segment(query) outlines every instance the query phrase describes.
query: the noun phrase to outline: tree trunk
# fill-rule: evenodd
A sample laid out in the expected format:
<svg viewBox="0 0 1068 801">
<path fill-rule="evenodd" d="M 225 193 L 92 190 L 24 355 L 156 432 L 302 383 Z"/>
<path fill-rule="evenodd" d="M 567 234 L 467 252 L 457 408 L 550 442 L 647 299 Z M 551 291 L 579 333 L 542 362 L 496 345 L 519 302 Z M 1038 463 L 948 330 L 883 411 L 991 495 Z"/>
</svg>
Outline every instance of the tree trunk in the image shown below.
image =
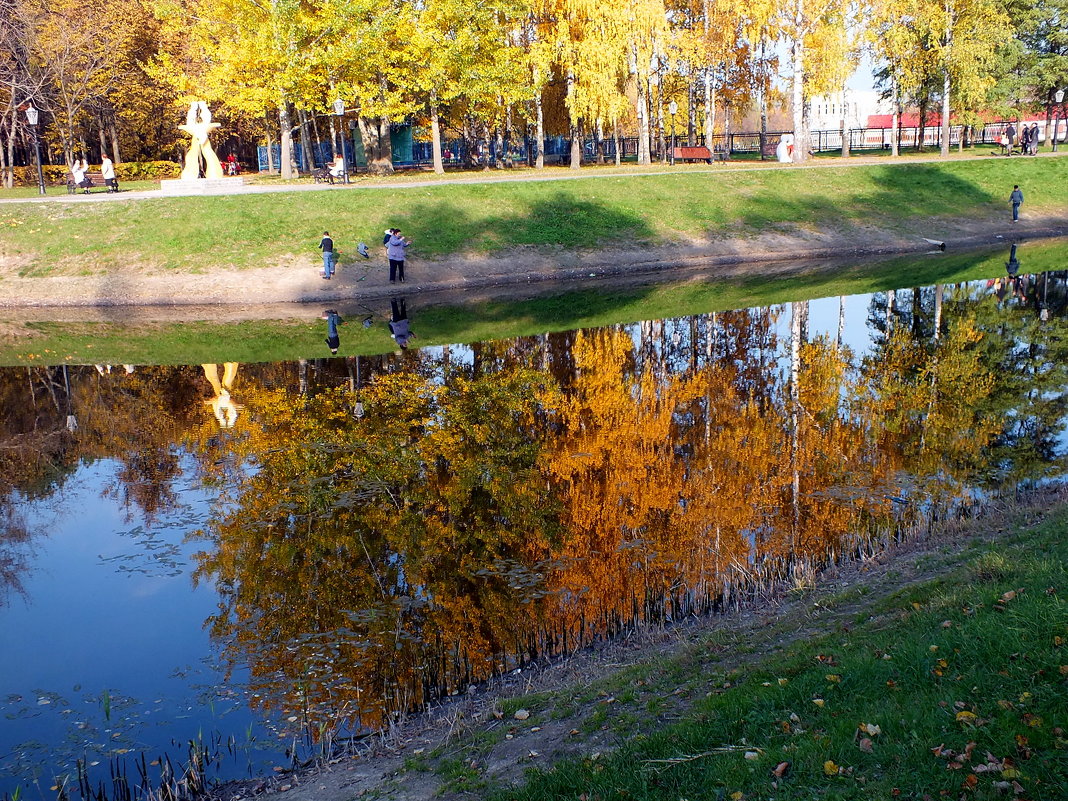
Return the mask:
<svg viewBox="0 0 1068 801">
<path fill-rule="evenodd" d="M 299 132 L 301 143 L 302 156 L 300 160 L 302 170 L 307 173 L 312 172 L 316 167 L 314 159 L 315 151 L 313 148 L 309 132 L 308 118 L 306 112 L 302 109 L 298 109 Z"/>
<path fill-rule="evenodd" d="M 793 161 L 798 164 L 807 160 L 808 148 L 807 134 L 804 121 L 803 85 L 804 73 L 804 0 L 794 0 L 794 23 L 791 59 L 793 72 L 792 83 Z"/>
<path fill-rule="evenodd" d="M 390 137 L 390 122 L 383 118 L 369 118 L 361 115 L 357 118 L 363 140 L 367 161 L 368 172 L 375 175 L 392 175 L 394 171 L 392 160 Z"/>
<path fill-rule="evenodd" d="M 503 128 L 500 124 L 496 128 L 496 133 L 495 142 L 496 146 L 495 157 L 495 166 L 499 169 L 503 169 L 505 165 L 505 152 Z"/>
<path fill-rule="evenodd" d="M 917 152 L 925 152 L 925 134 L 927 111 L 930 100 L 928 95 L 925 91 L 921 96 L 918 103 L 919 122 L 919 129 L 917 143 Z"/>
<path fill-rule="evenodd" d="M 535 100 L 536 110 L 536 152 L 535 169 L 544 169 L 544 144 L 545 134 L 543 108 L 541 93 L 539 92 Z"/>
<path fill-rule="evenodd" d="M 484 151 L 484 156 L 482 160 L 483 164 L 483 171 L 489 171 L 491 164 L 492 153 L 491 144 L 491 131 L 488 123 L 483 123 L 482 128 L 482 143 Z"/>
<path fill-rule="evenodd" d="M 596 163 L 602 166 L 605 162 L 603 127 L 603 122 L 601 118 L 597 118 L 595 128 L 595 145 Z"/>
<path fill-rule="evenodd" d="M 292 133 L 292 127 L 288 103 L 284 102 L 279 106 L 280 142 L 280 171 L 282 180 L 288 180 L 294 178 L 294 173 Z"/>
<path fill-rule="evenodd" d="M 891 146 L 891 156 L 898 157 L 900 153 L 900 105 L 896 78 L 892 77 L 891 89 L 893 110 L 892 117 Z"/>
<path fill-rule="evenodd" d="M 845 114 L 844 110 L 840 122 L 841 140 L 841 158 L 850 158 L 850 129 Z M 844 109 L 845 104 L 843 101 L 842 105 Z"/>
<path fill-rule="evenodd" d="M 431 92 L 431 106 L 430 110 L 431 116 L 432 156 L 433 162 L 433 169 L 436 174 L 444 174 L 441 136 L 438 106 L 436 92 Z"/>
<path fill-rule="evenodd" d="M 705 146 L 711 150 L 714 145 L 715 103 L 715 93 L 713 87 L 713 72 L 711 68 L 706 71 L 704 86 L 705 124 Z"/>
<path fill-rule="evenodd" d="M 581 168 L 582 160 L 582 125 L 580 123 L 571 126 L 570 164 L 569 165 L 570 169 L 576 170 Z"/>
<path fill-rule="evenodd" d="M 648 98 L 648 84 L 640 67 L 636 74 L 637 83 L 636 100 L 636 112 L 638 123 L 638 141 L 637 156 L 639 165 L 650 165 L 649 139 Z M 635 57 L 637 62 L 637 53 Z"/>
<path fill-rule="evenodd" d="M 613 132 L 615 152 L 615 165 L 620 167 L 622 154 L 621 153 L 620 130 L 618 120 L 618 118 L 613 121 Z"/>
<path fill-rule="evenodd" d="M 669 157 L 666 139 L 666 133 L 664 109 L 663 104 L 663 88 L 662 83 L 659 79 L 657 84 L 655 104 L 656 114 L 656 122 L 657 144 L 660 162 L 664 164 L 668 163 Z"/>
<path fill-rule="evenodd" d="M 114 163 L 119 165 L 121 162 L 119 140 L 116 127 L 114 113 L 109 122 L 109 130 L 111 142 L 112 156 Z"/>
<path fill-rule="evenodd" d="M 944 70 L 941 121 L 940 146 L 940 157 L 947 158 L 950 152 L 950 99 L 951 79 L 948 69 Z"/>
</svg>

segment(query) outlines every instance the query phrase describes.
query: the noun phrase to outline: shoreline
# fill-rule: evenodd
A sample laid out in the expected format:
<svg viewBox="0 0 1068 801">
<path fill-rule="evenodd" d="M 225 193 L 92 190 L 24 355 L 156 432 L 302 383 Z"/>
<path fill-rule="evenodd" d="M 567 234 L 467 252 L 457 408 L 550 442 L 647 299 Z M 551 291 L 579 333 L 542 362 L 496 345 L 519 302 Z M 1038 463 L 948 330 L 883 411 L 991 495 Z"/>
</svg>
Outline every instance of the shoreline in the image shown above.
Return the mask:
<svg viewBox="0 0 1068 801">
<path fill-rule="evenodd" d="M 387 282 L 384 259 L 341 263 L 332 283 L 323 282 L 309 257 L 289 257 L 289 263 L 277 267 L 181 274 L 110 272 L 97 275 L 37 277 L 7 276 L 0 278 L 0 307 L 8 310 L 171 308 L 177 309 L 220 308 L 232 316 L 235 309 L 275 305 L 372 300 L 402 294 L 452 293 L 554 282 L 572 284 L 604 277 L 658 275 L 675 268 L 691 270 L 722 267 L 721 277 L 752 276 L 766 270 L 770 277 L 787 268 L 771 269 L 773 265 L 941 252 L 931 241 L 942 242 L 946 252 L 994 247 L 1020 241 L 1068 236 L 1068 219 L 1058 214 L 1023 219 L 1018 226 L 1003 220 L 952 219 L 911 222 L 901 230 L 857 226 L 834 231 L 807 231 L 795 226 L 782 226 L 761 234 L 647 247 L 548 251 L 543 248 L 515 248 L 495 256 L 460 255 L 435 259 L 410 259 L 408 267 L 409 280 L 403 287 Z"/>
</svg>

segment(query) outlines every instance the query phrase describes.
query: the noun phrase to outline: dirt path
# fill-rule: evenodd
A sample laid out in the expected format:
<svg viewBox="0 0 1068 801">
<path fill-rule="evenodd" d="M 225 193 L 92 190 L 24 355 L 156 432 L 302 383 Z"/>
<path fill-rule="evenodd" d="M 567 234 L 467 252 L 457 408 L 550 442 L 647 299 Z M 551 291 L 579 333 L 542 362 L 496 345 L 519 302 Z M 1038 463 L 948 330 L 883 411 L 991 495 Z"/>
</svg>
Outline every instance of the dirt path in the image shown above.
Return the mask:
<svg viewBox="0 0 1068 801">
<path fill-rule="evenodd" d="M 691 241 L 683 244 L 651 248 L 578 251 L 519 249 L 493 257 L 465 255 L 434 260 L 410 259 L 404 293 L 411 294 L 579 281 L 606 276 L 651 273 L 680 268 L 722 266 L 721 275 L 765 274 L 771 277 L 802 260 L 840 258 L 930 251 L 929 238 L 945 242 L 949 251 L 1038 237 L 1068 235 L 1068 220 L 1061 216 L 1031 217 L 1017 225 L 1002 219 L 966 219 L 910 222 L 897 228 L 863 226 L 816 232 L 788 226 L 756 236 Z M 133 270 L 106 274 L 26 278 L 18 275 L 17 264 L 0 262 L 0 309 L 34 308 L 197 307 L 226 308 L 228 317 L 264 317 L 263 305 L 325 302 L 386 297 L 400 288 L 389 284 L 382 259 L 343 261 L 333 281 L 320 279 L 318 267 L 306 258 L 276 267 L 241 271 L 216 271 L 209 274 L 141 274 Z"/>
<path fill-rule="evenodd" d="M 696 620 L 588 650 L 568 658 L 518 671 L 457 701 L 446 703 L 321 768 L 299 774 L 287 773 L 221 787 L 214 797 L 228 801 L 255 796 L 283 801 L 347 801 L 358 798 L 418 801 L 433 797 L 457 801 L 520 781 L 527 767 L 549 767 L 555 760 L 606 752 L 638 734 L 653 731 L 690 712 L 694 704 L 718 687 L 729 687 L 731 673 L 802 640 L 835 631 L 868 612 L 901 587 L 940 576 L 957 565 L 962 545 L 977 538 L 992 540 L 1017 526 L 1038 522 L 1053 505 L 1068 502 L 1064 489 L 1029 505 L 988 509 L 980 519 L 961 521 L 868 558 L 829 569 L 817 578 L 817 587 L 800 593 L 783 586 L 725 615 Z M 517 710 L 520 695 L 525 697 L 527 716 Z M 686 666 L 671 678 L 670 664 Z M 654 717 L 645 712 L 653 703 L 660 709 Z"/>
</svg>

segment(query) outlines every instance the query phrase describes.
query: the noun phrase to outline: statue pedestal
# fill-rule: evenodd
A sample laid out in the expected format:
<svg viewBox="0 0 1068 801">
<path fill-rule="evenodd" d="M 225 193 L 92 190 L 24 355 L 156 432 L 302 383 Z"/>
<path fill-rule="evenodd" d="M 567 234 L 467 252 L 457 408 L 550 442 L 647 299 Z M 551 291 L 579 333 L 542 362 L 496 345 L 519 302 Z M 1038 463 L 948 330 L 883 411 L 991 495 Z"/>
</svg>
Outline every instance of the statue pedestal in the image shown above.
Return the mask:
<svg viewBox="0 0 1068 801">
<path fill-rule="evenodd" d="M 243 179 L 240 175 L 220 178 L 210 179 L 205 178 L 191 179 L 169 179 L 160 181 L 161 194 L 174 196 L 183 195 L 229 194 L 239 192 L 244 183 Z"/>
</svg>

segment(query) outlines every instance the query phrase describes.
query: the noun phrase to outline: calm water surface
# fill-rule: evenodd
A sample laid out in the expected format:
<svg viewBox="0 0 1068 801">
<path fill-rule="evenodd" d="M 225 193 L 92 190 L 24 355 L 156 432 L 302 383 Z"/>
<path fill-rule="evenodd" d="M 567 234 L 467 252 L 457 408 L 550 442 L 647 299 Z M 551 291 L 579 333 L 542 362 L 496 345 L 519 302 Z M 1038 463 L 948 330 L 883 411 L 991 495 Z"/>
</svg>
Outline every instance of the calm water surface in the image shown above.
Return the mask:
<svg viewBox="0 0 1068 801">
<path fill-rule="evenodd" d="M 841 298 L 367 357 L 272 364 L 1 368 L 0 624 L 6 657 L 0 664 L 0 793 L 68 783 L 76 798 L 79 762 L 94 783 L 109 785 L 111 765 L 123 765 L 132 786 L 188 764 L 190 741 L 212 758 L 208 778 L 252 775 L 292 753 L 313 754 L 325 739 L 356 734 L 501 672 L 626 630 L 726 608 L 762 582 L 803 580 L 826 560 L 870 550 L 924 528 L 932 515 L 972 508 L 983 496 L 1062 473 L 1068 362 L 1064 272 Z"/>
</svg>

